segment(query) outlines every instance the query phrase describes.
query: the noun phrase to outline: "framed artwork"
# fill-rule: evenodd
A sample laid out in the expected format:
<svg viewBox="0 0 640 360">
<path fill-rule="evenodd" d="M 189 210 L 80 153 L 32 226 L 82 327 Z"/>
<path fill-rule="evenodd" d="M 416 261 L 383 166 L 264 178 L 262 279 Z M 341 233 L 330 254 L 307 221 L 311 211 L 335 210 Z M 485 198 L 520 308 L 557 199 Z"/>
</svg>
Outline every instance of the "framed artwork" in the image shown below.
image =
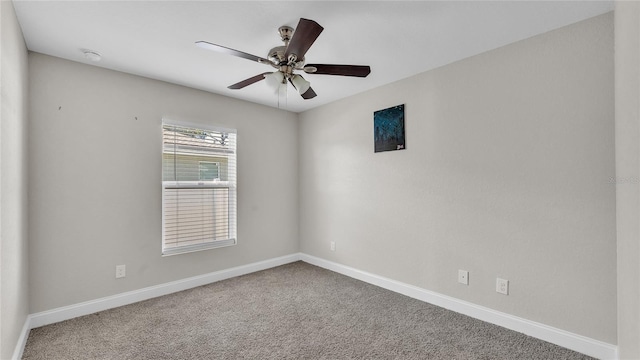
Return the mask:
<svg viewBox="0 0 640 360">
<path fill-rule="evenodd" d="M 402 150 L 406 148 L 405 141 L 404 112 L 404 104 L 392 107 L 374 112 L 374 152 L 379 152 L 397 150 Z"/>
</svg>

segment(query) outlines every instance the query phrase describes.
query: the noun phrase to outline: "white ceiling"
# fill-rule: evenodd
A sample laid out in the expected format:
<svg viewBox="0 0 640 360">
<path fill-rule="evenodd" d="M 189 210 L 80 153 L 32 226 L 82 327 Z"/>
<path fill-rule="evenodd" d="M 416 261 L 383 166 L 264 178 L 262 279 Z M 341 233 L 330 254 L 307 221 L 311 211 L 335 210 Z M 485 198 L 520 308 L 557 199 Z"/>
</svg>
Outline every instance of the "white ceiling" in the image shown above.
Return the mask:
<svg viewBox="0 0 640 360">
<path fill-rule="evenodd" d="M 613 10 L 613 1 L 273 1 L 36 1 L 14 0 L 15 9 L 29 50 L 89 64 L 165 81 L 253 102 L 300 112 L 535 35 Z M 282 25 L 296 26 L 300 17 L 316 20 L 325 30 L 306 54 L 307 63 L 371 65 L 372 72 L 367 78 L 358 78 L 322 75 L 304 75 L 319 96 L 305 101 L 291 88 L 285 93 L 278 94 L 263 81 L 239 90 L 228 90 L 227 86 L 250 77 L 273 69 L 267 65 L 202 49 L 194 45 L 195 41 L 204 40 L 263 57 L 273 47 L 283 45 L 276 30 Z M 96 63 L 84 58 L 81 49 L 91 49 L 102 54 L 102 60 Z"/>
</svg>

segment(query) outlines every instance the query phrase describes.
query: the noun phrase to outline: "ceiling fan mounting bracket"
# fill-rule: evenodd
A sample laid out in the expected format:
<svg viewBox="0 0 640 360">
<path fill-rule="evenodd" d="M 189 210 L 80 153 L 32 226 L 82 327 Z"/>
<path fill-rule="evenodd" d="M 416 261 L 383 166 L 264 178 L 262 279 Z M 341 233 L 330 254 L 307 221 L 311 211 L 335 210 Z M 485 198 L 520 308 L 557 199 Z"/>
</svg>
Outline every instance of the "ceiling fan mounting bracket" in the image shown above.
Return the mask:
<svg viewBox="0 0 640 360">
<path fill-rule="evenodd" d="M 285 44 L 285 46 L 287 46 L 292 36 L 294 30 L 292 27 L 286 26 L 281 26 L 278 30 L 282 40 Z"/>
</svg>

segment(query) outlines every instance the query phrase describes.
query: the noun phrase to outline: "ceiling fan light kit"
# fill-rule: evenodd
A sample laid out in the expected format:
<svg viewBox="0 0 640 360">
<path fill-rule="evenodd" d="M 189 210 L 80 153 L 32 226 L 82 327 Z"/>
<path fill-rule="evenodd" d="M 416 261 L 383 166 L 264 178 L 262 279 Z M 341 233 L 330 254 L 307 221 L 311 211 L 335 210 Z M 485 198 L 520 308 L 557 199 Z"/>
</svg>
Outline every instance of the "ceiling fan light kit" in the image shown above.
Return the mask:
<svg viewBox="0 0 640 360">
<path fill-rule="evenodd" d="M 263 75 L 267 84 L 271 87 L 276 89 L 281 85 L 286 83 L 284 74 L 278 71 L 272 73 L 268 73 Z"/>
<path fill-rule="evenodd" d="M 306 81 L 301 75 L 295 74 L 291 77 L 291 82 L 296 89 L 299 93 L 301 95 L 307 92 L 310 87 L 310 82 Z"/>
<path fill-rule="evenodd" d="M 279 88 L 281 84 L 291 83 L 303 99 L 311 99 L 317 95 L 310 86 L 310 82 L 294 72 L 302 71 L 308 74 L 333 75 L 357 77 L 367 77 L 370 72 L 370 67 L 361 65 L 351 65 L 305 64 L 305 54 L 323 30 L 322 26 L 312 20 L 301 18 L 296 29 L 286 26 L 282 26 L 277 30 L 284 45 L 275 47 L 269 51 L 266 59 L 258 56 L 204 41 L 197 41 L 196 45 L 202 48 L 247 59 L 272 66 L 277 71 L 263 73 L 229 86 L 229 89 L 240 89 L 264 79 L 272 87 Z"/>
</svg>

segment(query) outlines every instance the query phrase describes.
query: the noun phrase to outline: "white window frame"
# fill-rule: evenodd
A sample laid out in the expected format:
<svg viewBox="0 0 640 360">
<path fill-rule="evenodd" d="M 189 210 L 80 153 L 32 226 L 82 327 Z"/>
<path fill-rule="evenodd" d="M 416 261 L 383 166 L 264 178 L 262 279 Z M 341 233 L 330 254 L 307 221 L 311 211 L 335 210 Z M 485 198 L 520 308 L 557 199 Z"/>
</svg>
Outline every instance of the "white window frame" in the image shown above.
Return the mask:
<svg viewBox="0 0 640 360">
<path fill-rule="evenodd" d="M 174 126 L 226 133 L 232 133 L 236 135 L 234 156 L 228 158 L 228 171 L 232 181 L 223 181 L 219 180 L 209 181 L 164 181 L 161 173 L 162 193 L 162 239 L 161 246 L 162 256 L 168 256 L 235 245 L 237 244 L 237 134 L 238 130 L 196 123 L 190 123 L 163 118 L 160 134 L 161 138 L 162 150 L 161 155 L 165 153 L 164 145 L 163 130 L 165 126 Z M 175 189 L 176 188 L 225 188 L 229 190 L 228 208 L 229 224 L 229 239 L 217 240 L 196 244 L 165 248 L 165 189 Z M 164 164 L 161 169 L 164 173 Z"/>
</svg>

